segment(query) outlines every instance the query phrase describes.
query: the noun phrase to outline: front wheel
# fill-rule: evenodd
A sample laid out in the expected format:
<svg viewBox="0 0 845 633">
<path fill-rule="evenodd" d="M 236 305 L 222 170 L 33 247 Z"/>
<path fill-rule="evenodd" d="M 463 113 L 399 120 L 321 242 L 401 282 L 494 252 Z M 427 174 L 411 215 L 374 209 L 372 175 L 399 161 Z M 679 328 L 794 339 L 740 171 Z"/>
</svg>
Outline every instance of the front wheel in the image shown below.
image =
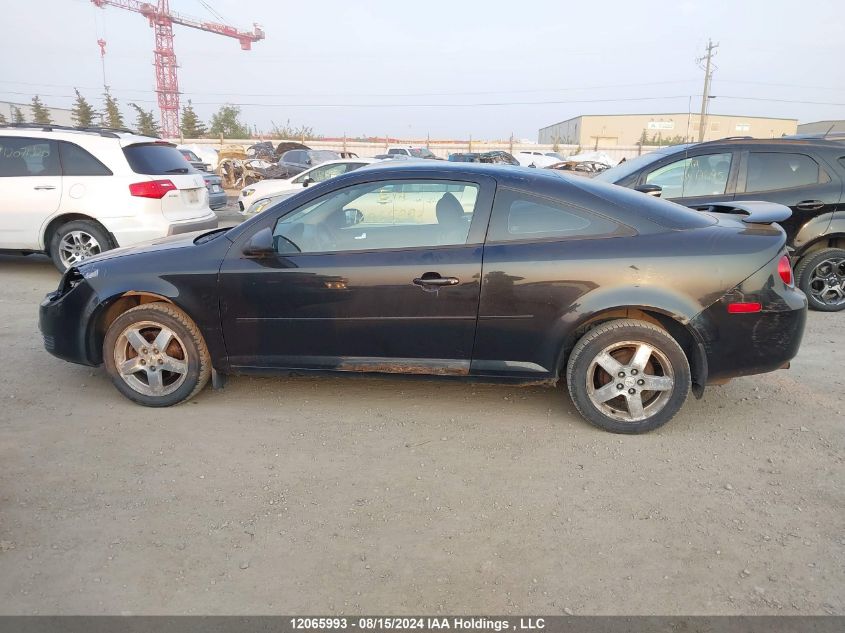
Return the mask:
<svg viewBox="0 0 845 633">
<path fill-rule="evenodd" d="M 118 317 L 109 327 L 104 340 L 103 353 L 106 370 L 116 388 L 129 399 L 144 406 L 157 407 L 171 406 L 189 399 L 201 391 L 209 379 L 211 371 L 210 356 L 203 338 L 196 325 L 183 311 L 168 303 L 149 303 L 132 308 Z"/>
<path fill-rule="evenodd" d="M 670 420 L 683 405 L 691 385 L 691 373 L 685 353 L 675 340 L 664 330 L 647 322 L 624 319 L 605 323 L 586 333 L 573 348 L 567 366 L 567 383 L 569 392 L 577 409 L 586 420 L 598 427 L 611 432 L 632 434 L 645 432 L 658 428 Z"/>
<path fill-rule="evenodd" d="M 845 309 L 845 249 L 833 248 L 825 248 L 810 254 L 802 258 L 796 267 L 795 274 L 799 288 L 806 294 L 810 308 L 820 311 L 834 312 Z"/>
</svg>

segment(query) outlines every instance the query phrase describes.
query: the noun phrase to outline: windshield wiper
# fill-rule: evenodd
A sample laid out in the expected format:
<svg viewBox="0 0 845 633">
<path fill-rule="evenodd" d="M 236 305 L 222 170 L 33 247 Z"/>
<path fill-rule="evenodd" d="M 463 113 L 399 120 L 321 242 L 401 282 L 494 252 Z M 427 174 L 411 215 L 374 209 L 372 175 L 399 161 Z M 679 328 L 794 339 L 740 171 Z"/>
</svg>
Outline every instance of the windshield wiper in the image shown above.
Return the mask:
<svg viewBox="0 0 845 633">
<path fill-rule="evenodd" d="M 178 168 L 173 168 L 165 171 L 165 173 L 187 173 L 189 172 L 189 168 L 185 167 L 182 167 Z"/>
</svg>

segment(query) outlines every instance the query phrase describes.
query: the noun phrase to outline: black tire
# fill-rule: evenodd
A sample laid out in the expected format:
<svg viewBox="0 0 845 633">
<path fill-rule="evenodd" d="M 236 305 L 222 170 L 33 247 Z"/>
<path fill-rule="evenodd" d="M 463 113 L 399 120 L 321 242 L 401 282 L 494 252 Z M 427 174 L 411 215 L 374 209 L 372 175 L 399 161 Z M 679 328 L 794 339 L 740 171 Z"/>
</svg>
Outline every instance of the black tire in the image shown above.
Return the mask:
<svg viewBox="0 0 845 633">
<path fill-rule="evenodd" d="M 586 420 L 597 427 L 614 433 L 637 434 L 653 430 L 668 422 L 678 411 L 685 401 L 691 386 L 691 375 L 688 361 L 682 348 L 665 330 L 646 322 L 630 319 L 621 319 L 605 323 L 587 332 L 577 343 L 569 356 L 566 375 L 568 390 L 575 406 Z M 604 351 L 615 346 L 620 348 L 609 353 L 610 361 L 602 361 L 606 364 L 618 363 L 620 372 L 613 376 L 597 363 L 597 358 Z M 645 350 L 652 349 L 642 369 L 632 368 L 635 352 L 641 348 Z M 632 416 L 628 403 L 638 398 L 645 417 L 641 419 L 619 419 Z M 595 404 L 594 399 L 601 400 L 601 387 L 606 388 L 605 394 L 613 394 L 606 402 Z M 661 389 L 650 391 L 641 386 L 647 380 L 656 385 L 660 384 Z M 588 384 L 588 372 L 592 375 L 592 382 Z M 632 388 L 630 399 L 625 392 Z M 662 388 L 670 382 L 671 388 Z"/>
<path fill-rule="evenodd" d="M 104 340 L 103 353 L 105 367 L 114 385 L 124 396 L 141 405 L 152 407 L 165 407 L 175 405 L 193 397 L 203 389 L 211 376 L 211 360 L 205 341 L 195 323 L 181 310 L 173 305 L 161 302 L 138 305 L 122 314 L 109 326 Z M 150 345 L 144 348 L 144 355 L 136 351 L 135 355 L 123 360 L 124 351 L 133 352 L 124 331 L 136 324 L 140 333 Z M 149 382 L 148 389 L 153 390 L 152 384 L 148 377 L 159 366 L 163 367 L 158 372 L 163 382 L 161 395 L 143 392 L 144 382 Z M 165 350 L 155 349 L 156 334 L 166 327 L 175 335 Z M 136 359 L 140 362 L 145 359 L 144 368 L 140 367 L 125 379 L 117 365 L 127 363 Z M 182 361 L 183 371 L 167 371 L 172 361 Z M 159 330 L 149 324 L 159 326 Z"/>
<path fill-rule="evenodd" d="M 809 307 L 817 311 L 836 312 L 845 309 L 845 300 L 835 303 L 827 303 L 817 294 L 818 290 L 811 287 L 811 283 L 814 271 L 822 264 L 831 260 L 840 262 L 839 268 L 845 268 L 845 249 L 833 248 L 825 248 L 809 254 L 800 259 L 795 269 L 795 276 L 798 286 L 807 296 Z M 838 274 L 840 285 L 845 279 L 845 274 Z"/>
<path fill-rule="evenodd" d="M 75 232 L 81 235 L 86 235 L 92 237 L 95 242 L 88 242 L 89 246 L 96 243 L 96 248 L 89 248 L 87 253 L 85 248 L 80 249 L 80 262 L 86 258 L 114 248 L 113 242 L 107 231 L 99 223 L 89 220 L 74 220 L 61 225 L 54 231 L 48 246 L 48 252 L 55 266 L 60 272 L 64 272 L 68 267 L 67 260 L 63 260 L 62 249 L 63 240 L 68 236 L 72 236 Z M 78 263 L 74 261 L 70 265 Z"/>
</svg>

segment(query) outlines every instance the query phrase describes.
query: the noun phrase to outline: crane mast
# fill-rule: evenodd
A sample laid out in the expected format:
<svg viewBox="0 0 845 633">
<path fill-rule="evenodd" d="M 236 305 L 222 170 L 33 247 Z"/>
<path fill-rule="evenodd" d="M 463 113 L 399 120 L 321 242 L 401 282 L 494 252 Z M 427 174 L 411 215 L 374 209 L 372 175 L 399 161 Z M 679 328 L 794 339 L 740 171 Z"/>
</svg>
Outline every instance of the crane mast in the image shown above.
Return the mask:
<svg viewBox="0 0 845 633">
<path fill-rule="evenodd" d="M 175 57 L 173 26 L 175 24 L 213 33 L 238 40 L 242 50 L 251 50 L 252 43 L 264 39 L 265 35 L 262 29 L 255 24 L 252 31 L 240 31 L 231 25 L 204 21 L 170 11 L 169 0 L 159 0 L 154 4 L 137 0 L 91 0 L 93 4 L 99 8 L 110 6 L 138 13 L 147 18 L 155 34 L 154 62 L 156 77 L 156 90 L 161 117 L 162 135 L 168 138 L 175 138 L 179 136 L 179 93 L 176 56 Z"/>
</svg>

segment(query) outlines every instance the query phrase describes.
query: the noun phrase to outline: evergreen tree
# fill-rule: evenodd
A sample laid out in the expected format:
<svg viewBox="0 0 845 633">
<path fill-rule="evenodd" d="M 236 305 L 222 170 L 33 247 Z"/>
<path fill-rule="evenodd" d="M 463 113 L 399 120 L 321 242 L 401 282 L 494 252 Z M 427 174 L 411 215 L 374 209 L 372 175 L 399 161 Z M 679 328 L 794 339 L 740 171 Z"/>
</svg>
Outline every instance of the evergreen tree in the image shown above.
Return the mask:
<svg viewBox="0 0 845 633">
<path fill-rule="evenodd" d="M 125 125 L 123 117 L 118 105 L 117 99 L 110 94 L 108 87 L 106 87 L 103 95 L 104 99 L 105 121 L 106 126 L 112 128 L 124 128 Z"/>
<path fill-rule="evenodd" d="M 233 105 L 227 104 L 220 107 L 218 112 L 212 116 L 210 131 L 211 135 L 218 136 L 222 135 L 225 138 L 246 139 L 250 137 L 250 132 L 248 127 L 239 121 L 240 108 Z"/>
<path fill-rule="evenodd" d="M 180 129 L 184 138 L 194 139 L 203 137 L 208 133 L 208 129 L 205 124 L 201 121 L 193 109 L 191 101 L 188 100 L 187 105 L 183 107 L 182 112 Z"/>
<path fill-rule="evenodd" d="M 38 124 L 47 125 L 52 123 L 51 117 L 47 108 L 41 101 L 39 96 L 35 95 L 31 101 L 31 106 L 33 121 Z"/>
<path fill-rule="evenodd" d="M 136 126 L 137 132 L 142 135 L 156 137 L 160 136 L 160 129 L 157 121 L 156 121 L 152 111 L 146 111 L 138 105 L 134 103 L 129 104 L 137 112 Z"/>
<path fill-rule="evenodd" d="M 5 116 L 1 113 L 0 114 L 0 124 L 5 124 L 8 122 Z"/>
<path fill-rule="evenodd" d="M 75 89 L 76 99 L 73 106 L 71 116 L 73 121 L 80 127 L 90 127 L 93 123 L 95 112 L 93 108 L 81 94 L 78 89 Z"/>
<path fill-rule="evenodd" d="M 15 106 L 11 106 L 13 119 L 14 123 L 24 123 L 25 119 L 23 114 L 19 107 Z"/>
</svg>

